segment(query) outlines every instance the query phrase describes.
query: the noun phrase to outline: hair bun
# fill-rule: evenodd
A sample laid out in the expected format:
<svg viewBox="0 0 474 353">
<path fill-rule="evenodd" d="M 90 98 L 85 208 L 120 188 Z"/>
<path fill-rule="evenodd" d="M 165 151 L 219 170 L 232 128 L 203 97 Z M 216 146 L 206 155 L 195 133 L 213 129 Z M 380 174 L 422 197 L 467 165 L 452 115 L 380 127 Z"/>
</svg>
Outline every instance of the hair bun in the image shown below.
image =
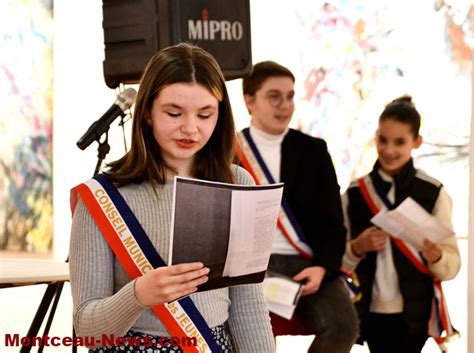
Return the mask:
<svg viewBox="0 0 474 353">
<path fill-rule="evenodd" d="M 409 95 L 403 95 L 393 100 L 391 103 L 403 103 L 408 104 L 414 106 L 412 99 L 413 98 Z"/>
</svg>

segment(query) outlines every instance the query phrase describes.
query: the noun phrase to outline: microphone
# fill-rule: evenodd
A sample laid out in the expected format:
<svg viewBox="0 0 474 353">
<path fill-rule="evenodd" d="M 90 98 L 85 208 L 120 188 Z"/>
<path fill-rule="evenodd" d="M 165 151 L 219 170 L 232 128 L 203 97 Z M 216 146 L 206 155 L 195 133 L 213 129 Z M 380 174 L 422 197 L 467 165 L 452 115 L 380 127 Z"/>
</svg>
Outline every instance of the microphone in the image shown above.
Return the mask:
<svg viewBox="0 0 474 353">
<path fill-rule="evenodd" d="M 82 150 L 84 150 L 93 142 L 100 139 L 101 135 L 108 130 L 111 123 L 119 116 L 124 115 L 126 110 L 130 108 L 134 104 L 137 93 L 135 89 L 131 88 L 127 88 L 117 96 L 117 98 L 113 105 L 96 121 L 92 124 L 83 136 L 77 141 L 76 145 Z"/>
</svg>

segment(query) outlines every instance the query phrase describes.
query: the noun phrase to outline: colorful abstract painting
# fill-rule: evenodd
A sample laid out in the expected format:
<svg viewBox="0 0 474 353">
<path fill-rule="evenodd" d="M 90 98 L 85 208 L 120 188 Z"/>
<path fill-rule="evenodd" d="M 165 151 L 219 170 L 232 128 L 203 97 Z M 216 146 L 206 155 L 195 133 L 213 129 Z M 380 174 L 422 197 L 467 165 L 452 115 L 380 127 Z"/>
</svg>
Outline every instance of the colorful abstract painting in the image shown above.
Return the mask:
<svg viewBox="0 0 474 353">
<path fill-rule="evenodd" d="M 455 201 L 455 206 L 467 210 L 468 160 L 468 148 L 470 132 L 471 88 L 471 50 L 473 43 L 474 4 L 472 0 L 445 1 L 375 0 L 340 0 L 336 1 L 307 1 L 295 3 L 292 10 L 300 27 L 295 32 L 298 42 L 300 60 L 291 67 L 296 69 L 298 100 L 295 115 L 299 129 L 314 136 L 322 137 L 327 141 L 343 191 L 351 180 L 366 173 L 371 169 L 376 158 L 373 137 L 377 128 L 378 117 L 387 103 L 404 94 L 410 94 L 422 116 L 421 132 L 425 142 L 415 155 L 415 164 L 444 182 Z M 458 231 L 467 235 L 467 215 L 463 212 L 454 212 Z"/>
<path fill-rule="evenodd" d="M 1 0 L 0 5 L 0 251 L 40 253 L 49 253 L 52 247 L 53 216 L 52 201 L 52 127 L 53 95 L 53 63 L 52 52 L 53 8 L 52 0 Z"/>
</svg>

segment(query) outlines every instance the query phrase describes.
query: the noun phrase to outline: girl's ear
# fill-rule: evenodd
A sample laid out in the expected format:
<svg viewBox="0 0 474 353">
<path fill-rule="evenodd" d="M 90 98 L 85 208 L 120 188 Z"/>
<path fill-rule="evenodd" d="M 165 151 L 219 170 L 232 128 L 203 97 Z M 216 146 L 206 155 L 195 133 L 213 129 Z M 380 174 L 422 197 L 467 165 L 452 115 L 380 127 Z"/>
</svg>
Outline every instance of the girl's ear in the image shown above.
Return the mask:
<svg viewBox="0 0 474 353">
<path fill-rule="evenodd" d="M 419 148 L 423 142 L 423 139 L 421 135 L 419 135 L 415 138 L 414 147 L 415 148 Z"/>
<path fill-rule="evenodd" d="M 145 116 L 145 120 L 147 124 L 150 124 L 148 125 L 152 126 L 152 122 L 150 113 L 148 112 L 146 112 Z"/>
</svg>

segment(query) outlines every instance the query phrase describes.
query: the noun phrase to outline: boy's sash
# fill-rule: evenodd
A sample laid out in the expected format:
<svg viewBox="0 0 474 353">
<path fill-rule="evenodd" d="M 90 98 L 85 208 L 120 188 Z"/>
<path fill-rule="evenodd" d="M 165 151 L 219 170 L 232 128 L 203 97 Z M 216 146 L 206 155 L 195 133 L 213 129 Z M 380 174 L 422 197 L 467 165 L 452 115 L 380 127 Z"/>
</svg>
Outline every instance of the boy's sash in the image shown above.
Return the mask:
<svg viewBox="0 0 474 353">
<path fill-rule="evenodd" d="M 441 283 L 423 262 L 419 254 L 412 251 L 401 239 L 391 236 L 391 239 L 398 248 L 420 272 L 430 276 L 433 280 L 433 287 L 434 293 L 428 329 L 428 333 L 436 342 L 444 353 L 447 349 L 444 346 L 444 342 L 446 342 L 451 338 L 459 335 L 459 333 L 452 325 L 448 311 L 446 302 Z M 374 215 L 384 208 L 393 209 L 393 205 L 382 191 L 377 188 L 370 176 L 368 175 L 358 179 L 358 185 L 362 195 L 367 204 Z M 443 330 L 446 334 L 443 336 Z"/>
<path fill-rule="evenodd" d="M 84 183 L 77 186 L 71 190 L 71 206 L 73 213 L 77 202 L 77 194 L 79 194 L 114 253 L 129 276 L 132 280 L 155 268 L 166 266 L 135 216 L 115 186 L 107 181 L 103 175 L 98 175 Z M 176 301 L 155 306 L 151 308 L 173 337 L 187 338 L 195 338 L 197 345 L 184 345 L 180 348 L 185 352 L 197 352 L 216 353 L 220 351 L 205 320 L 195 306 L 190 297 L 186 297 Z"/>
<path fill-rule="evenodd" d="M 239 133 L 237 137 L 236 152 L 243 166 L 253 177 L 257 185 L 276 183 L 259 152 L 251 136 L 248 127 Z M 311 260 L 313 256 L 313 252 L 311 248 L 308 244 L 302 230 L 298 224 L 296 218 L 293 214 L 286 200 L 283 198 L 277 222 L 277 226 L 290 244 L 305 258 Z M 359 300 L 361 296 L 358 280 L 354 272 L 351 272 L 341 269 L 339 279 L 345 287 L 352 301 L 355 302 Z M 302 245 L 297 244 L 298 239 Z"/>
<path fill-rule="evenodd" d="M 257 185 L 273 184 L 275 181 L 259 152 L 251 136 L 248 127 L 237 134 L 236 152 L 243 166 L 253 177 Z M 277 225 L 280 230 L 289 243 L 304 257 L 308 259 L 312 259 L 313 253 L 305 238 L 303 233 L 289 207 L 289 206 L 283 197 L 282 204 L 278 217 Z M 297 245 L 299 240 L 301 245 Z"/>
</svg>

